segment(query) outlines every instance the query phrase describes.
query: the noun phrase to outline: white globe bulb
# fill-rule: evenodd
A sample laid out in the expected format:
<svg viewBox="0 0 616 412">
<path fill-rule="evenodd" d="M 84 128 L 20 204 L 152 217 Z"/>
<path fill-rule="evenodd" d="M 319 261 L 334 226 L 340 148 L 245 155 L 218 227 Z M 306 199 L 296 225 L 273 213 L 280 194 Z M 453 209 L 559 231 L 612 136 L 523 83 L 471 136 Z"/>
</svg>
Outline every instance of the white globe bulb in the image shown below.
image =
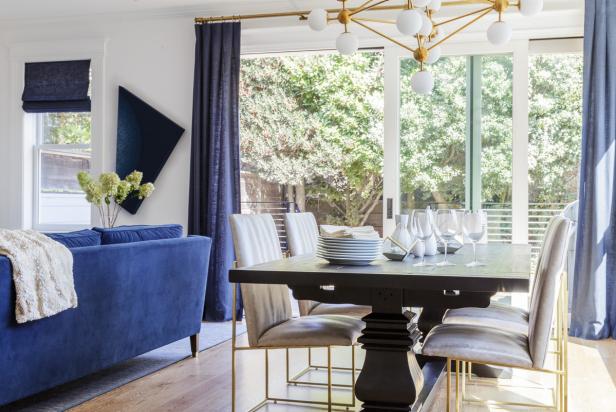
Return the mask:
<svg viewBox="0 0 616 412">
<path fill-rule="evenodd" d="M 425 36 L 429 36 L 432 32 L 433 28 L 433 24 L 429 17 L 425 14 L 421 14 L 422 22 L 421 28 L 420 28 L 418 33 L 421 35 Z"/>
<path fill-rule="evenodd" d="M 403 10 L 398 16 L 396 21 L 396 25 L 401 34 L 408 35 L 416 35 L 421 27 L 422 25 L 422 20 L 421 15 L 418 11 L 414 10 Z"/>
<path fill-rule="evenodd" d="M 327 26 L 328 22 L 328 14 L 326 10 L 322 9 L 314 9 L 309 13 L 308 18 L 308 24 L 311 29 L 315 31 L 320 31 L 324 30 Z"/>
<path fill-rule="evenodd" d="M 434 80 L 432 74 L 427 71 L 424 70 L 416 72 L 412 77 L 411 80 L 411 86 L 414 91 L 419 94 L 426 95 L 431 94 L 434 86 Z"/>
<path fill-rule="evenodd" d="M 490 43 L 495 44 L 493 45 L 501 46 L 509 42 L 512 36 L 512 30 L 510 26 L 506 22 L 502 21 L 495 21 L 489 28 L 487 32 L 487 37 Z"/>
<path fill-rule="evenodd" d="M 344 32 L 337 37 L 336 43 L 336 47 L 340 54 L 345 55 L 351 55 L 357 51 L 359 46 L 359 42 L 357 37 L 353 34 L 348 32 Z"/>
<path fill-rule="evenodd" d="M 429 49 L 428 56 L 426 62 L 426 63 L 431 64 L 433 64 L 437 62 L 440 58 L 442 53 L 440 45 L 439 45 L 430 50 Z M 431 43 L 427 44 L 428 49 L 431 45 Z"/>
<path fill-rule="evenodd" d="M 432 10 L 433 11 L 439 11 L 442 5 L 442 1 L 440 0 L 431 0 L 429 4 L 428 5 L 428 9 Z"/>
<path fill-rule="evenodd" d="M 417 8 L 418 7 L 425 7 L 429 4 L 431 0 L 417 0 L 413 1 L 413 6 Z"/>
<path fill-rule="evenodd" d="M 529 17 L 534 16 L 540 13 L 543 9 L 543 0 L 521 0 L 520 5 L 520 11 L 522 15 Z"/>
</svg>

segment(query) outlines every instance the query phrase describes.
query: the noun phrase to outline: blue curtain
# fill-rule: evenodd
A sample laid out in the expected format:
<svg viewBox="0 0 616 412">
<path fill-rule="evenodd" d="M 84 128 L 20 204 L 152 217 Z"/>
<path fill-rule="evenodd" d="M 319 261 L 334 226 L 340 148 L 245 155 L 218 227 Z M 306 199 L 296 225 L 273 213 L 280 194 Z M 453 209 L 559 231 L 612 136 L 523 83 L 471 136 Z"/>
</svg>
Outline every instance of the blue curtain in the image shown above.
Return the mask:
<svg viewBox="0 0 616 412">
<path fill-rule="evenodd" d="M 616 0 L 586 0 L 585 12 L 584 81 L 582 156 L 580 183 L 580 195 L 571 330 L 571 335 L 588 339 L 616 338 L 616 192 L 615 181 L 616 131 Z"/>
<path fill-rule="evenodd" d="M 228 219 L 229 215 L 240 212 L 239 109 L 240 23 L 217 23 L 195 25 L 196 37 L 190 180 L 189 205 L 189 233 L 213 238 L 206 293 L 204 319 L 210 321 L 223 321 L 231 319 L 233 311 L 232 304 L 232 289 L 228 279 L 228 272 L 234 260 L 233 242 Z M 237 313 L 241 314 L 241 300 L 238 298 Z"/>
</svg>

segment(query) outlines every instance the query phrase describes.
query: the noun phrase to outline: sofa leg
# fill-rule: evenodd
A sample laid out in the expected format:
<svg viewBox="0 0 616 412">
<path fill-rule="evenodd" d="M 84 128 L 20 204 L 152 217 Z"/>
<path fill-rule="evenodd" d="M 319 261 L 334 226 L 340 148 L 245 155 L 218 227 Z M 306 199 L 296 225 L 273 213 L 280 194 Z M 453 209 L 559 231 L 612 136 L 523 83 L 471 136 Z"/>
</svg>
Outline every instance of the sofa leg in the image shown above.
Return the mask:
<svg viewBox="0 0 616 412">
<path fill-rule="evenodd" d="M 192 355 L 193 359 L 198 357 L 199 349 L 199 334 L 194 335 L 190 336 L 190 342 Z"/>
</svg>

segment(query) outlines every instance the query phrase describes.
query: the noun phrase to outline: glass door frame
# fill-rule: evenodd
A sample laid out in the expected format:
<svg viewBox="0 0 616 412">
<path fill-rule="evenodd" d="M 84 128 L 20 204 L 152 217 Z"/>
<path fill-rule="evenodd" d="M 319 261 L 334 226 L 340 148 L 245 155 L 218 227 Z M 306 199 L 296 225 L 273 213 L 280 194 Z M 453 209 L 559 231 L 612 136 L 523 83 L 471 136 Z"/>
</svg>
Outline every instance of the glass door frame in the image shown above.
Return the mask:
<svg viewBox="0 0 616 412">
<path fill-rule="evenodd" d="M 520 40 L 503 47 L 496 47 L 484 42 L 445 45 L 443 52 L 443 56 L 465 56 L 499 54 L 511 54 L 513 59 L 513 87 L 512 174 L 512 243 L 525 244 L 528 240 L 528 93 L 529 78 L 528 65 L 529 40 Z M 396 46 L 390 46 L 384 48 L 384 89 L 384 148 L 383 225 L 384 235 L 392 233 L 395 228 L 395 215 L 400 213 L 400 62 L 402 58 L 410 58 L 408 51 Z M 481 155 L 474 150 L 468 151 L 470 139 L 467 138 L 467 160 L 466 193 L 467 201 L 471 201 L 471 196 L 480 200 L 480 190 L 477 190 L 478 177 L 476 172 L 480 166 Z M 475 179 L 475 190 L 470 194 L 471 179 Z M 475 140 L 481 137 L 477 133 Z"/>
</svg>

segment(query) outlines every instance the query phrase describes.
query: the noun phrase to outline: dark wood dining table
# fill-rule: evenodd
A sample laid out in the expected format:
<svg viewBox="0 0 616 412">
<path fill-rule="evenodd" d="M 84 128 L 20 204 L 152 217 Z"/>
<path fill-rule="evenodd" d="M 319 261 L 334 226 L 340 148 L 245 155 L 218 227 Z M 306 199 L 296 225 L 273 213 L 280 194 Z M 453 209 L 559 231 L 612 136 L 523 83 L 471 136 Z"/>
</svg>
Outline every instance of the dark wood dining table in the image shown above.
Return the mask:
<svg viewBox="0 0 616 412">
<path fill-rule="evenodd" d="M 441 322 L 444 312 L 449 308 L 489 306 L 492 296 L 499 292 L 529 292 L 531 246 L 494 243 L 477 245 L 477 257 L 485 266 L 469 267 L 464 265 L 472 260 L 472 248 L 467 244 L 448 258 L 456 266 L 414 266 L 418 259 L 407 259 L 402 262 L 379 259 L 366 266 L 349 266 L 333 265 L 312 255 L 299 256 L 244 268 L 232 269 L 228 279 L 234 283 L 287 284 L 296 299 L 333 303 L 348 303 L 372 306 L 372 313 L 364 318 L 366 325 L 358 341 L 365 350 L 365 361 L 356 383 L 355 394 L 362 403 L 362 411 L 419 411 L 427 398 L 445 364 L 443 359 L 427 358 L 415 354 L 414 349 L 430 329 Z M 426 258 L 426 262 L 435 263 L 443 260 L 443 254 Z M 419 316 L 406 308 L 421 308 Z"/>
</svg>

